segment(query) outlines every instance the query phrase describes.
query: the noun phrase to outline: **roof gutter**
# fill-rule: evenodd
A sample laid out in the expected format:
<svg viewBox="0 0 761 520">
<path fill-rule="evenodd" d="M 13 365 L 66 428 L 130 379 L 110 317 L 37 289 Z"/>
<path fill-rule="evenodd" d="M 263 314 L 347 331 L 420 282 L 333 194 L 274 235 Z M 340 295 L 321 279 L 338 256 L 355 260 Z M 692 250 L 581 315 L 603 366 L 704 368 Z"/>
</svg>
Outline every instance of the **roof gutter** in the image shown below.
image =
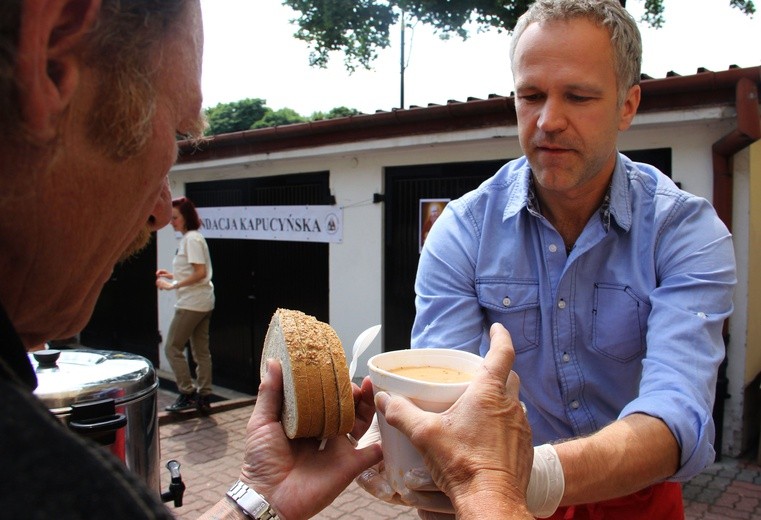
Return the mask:
<svg viewBox="0 0 761 520">
<path fill-rule="evenodd" d="M 517 122 L 513 97 L 490 95 L 488 99 L 469 99 L 465 102 L 450 101 L 445 105 L 434 105 L 352 116 L 341 118 L 237 132 L 205 138 L 198 142 L 184 141 L 179 143 L 179 163 L 190 163 L 256 154 L 261 154 L 378 139 L 387 139 L 500 126 L 516 126 Z M 671 75 L 661 79 L 645 79 L 642 83 L 642 99 L 637 113 L 655 112 L 667 110 L 692 109 L 697 107 L 725 105 L 735 101 L 738 107 L 738 117 L 751 114 L 750 105 L 757 105 L 757 99 L 741 103 L 742 95 L 736 94 L 736 89 L 749 82 L 757 88 L 761 83 L 761 66 L 747 68 L 732 67 L 727 71 L 714 72 L 701 69 L 697 74 L 688 76 Z M 734 137 L 727 136 L 727 142 L 720 145 L 720 154 L 729 157 L 750 143 L 743 144 L 732 153 Z M 755 135 L 751 129 L 749 134 L 744 122 L 737 127 L 741 135 Z M 731 202 L 731 191 L 728 200 L 724 192 L 713 201 L 726 200 Z M 759 139 L 751 137 L 751 142 Z"/>
<path fill-rule="evenodd" d="M 733 158 L 735 154 L 761 139 L 761 120 L 759 114 L 759 101 L 757 84 L 748 78 L 742 78 L 737 81 L 735 103 L 737 119 L 737 127 L 715 142 L 712 146 L 713 176 L 713 204 L 720 218 L 731 231 L 732 227 L 733 175 Z"/>
</svg>

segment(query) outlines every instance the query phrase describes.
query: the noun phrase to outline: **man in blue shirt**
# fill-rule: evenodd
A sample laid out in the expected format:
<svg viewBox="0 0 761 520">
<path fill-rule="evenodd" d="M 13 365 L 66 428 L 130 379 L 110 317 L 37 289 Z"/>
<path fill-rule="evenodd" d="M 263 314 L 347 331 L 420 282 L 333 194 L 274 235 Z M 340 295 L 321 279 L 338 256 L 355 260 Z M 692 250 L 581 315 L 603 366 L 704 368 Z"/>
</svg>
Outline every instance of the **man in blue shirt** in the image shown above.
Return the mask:
<svg viewBox="0 0 761 520">
<path fill-rule="evenodd" d="M 68 429 L 34 394 L 38 376 L 26 351 L 51 339 L 74 336 L 88 322 L 100 290 L 120 258 L 127 258 L 147 243 L 152 232 L 169 223 L 172 207 L 167 174 L 177 155 L 176 135 L 199 136 L 204 125 L 201 110 L 202 13 L 200 0 L 1 0 L 0 9 L 0 122 L 5 134 L 0 142 L 0 389 L 0 517 L 16 519 L 41 518 L 102 520 L 173 519 L 174 515 L 161 503 L 161 497 L 110 451 Z M 421 447 L 442 489 L 449 490 L 462 517 L 475 518 L 483 511 L 505 511 L 501 518 L 530 518 L 524 500 L 531 460 L 530 433 L 518 401 L 518 378 L 510 370 L 515 355 L 504 327 L 494 325 L 492 348 L 473 384 L 448 415 L 428 414 L 397 398 L 379 395 L 379 410 L 404 432 L 414 427 L 436 441 Z M 316 514 L 337 497 L 358 473 L 381 460 L 380 445 L 357 450 L 353 438 L 339 436 L 329 439 L 288 439 L 280 421 L 284 392 L 280 362 L 269 360 L 246 431 L 240 476 L 227 493 L 218 488 L 220 500 L 200 517 L 219 519 L 272 518 L 304 519 Z M 366 430 L 374 411 L 372 385 L 368 379 L 352 388 L 356 419 L 351 435 L 358 438 Z M 490 450 L 476 450 L 483 437 L 468 435 L 470 429 L 499 413 L 502 426 L 493 429 Z M 464 443 L 472 447 L 456 468 L 443 465 Z M 446 432 L 439 423 L 446 418 Z"/>
<path fill-rule="evenodd" d="M 707 201 L 680 190 L 668 177 L 649 165 L 634 163 L 616 151 L 617 134 L 629 128 L 640 102 L 641 41 L 635 22 L 616 1 L 539 0 L 522 18 L 515 29 L 511 50 L 519 140 L 525 156 L 507 164 L 476 190 L 449 204 L 425 241 L 416 279 L 416 318 L 412 333 L 412 348 L 445 347 L 485 354 L 488 350 L 488 326 L 501 322 L 510 332 L 517 356 L 514 368 L 521 378 L 521 396 L 527 408 L 539 460 L 547 460 L 554 469 L 538 473 L 555 480 L 541 484 L 548 493 L 541 516 L 556 518 L 683 518 L 681 492 L 678 482 L 693 477 L 714 460 L 712 415 L 717 369 L 724 356 L 722 324 L 732 311 L 732 292 L 736 281 L 732 237 Z"/>
</svg>

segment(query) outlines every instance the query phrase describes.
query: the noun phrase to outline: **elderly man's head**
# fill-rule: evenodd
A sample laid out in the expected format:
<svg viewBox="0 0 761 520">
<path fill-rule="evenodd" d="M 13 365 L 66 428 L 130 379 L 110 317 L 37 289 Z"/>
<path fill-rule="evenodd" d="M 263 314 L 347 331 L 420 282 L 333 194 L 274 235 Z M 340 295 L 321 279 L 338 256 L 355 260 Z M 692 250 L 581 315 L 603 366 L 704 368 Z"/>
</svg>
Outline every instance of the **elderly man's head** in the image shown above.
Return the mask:
<svg viewBox="0 0 761 520">
<path fill-rule="evenodd" d="M 86 62 L 102 74 L 98 92 L 99 100 L 96 111 L 91 114 L 91 139 L 107 147 L 116 157 L 127 157 L 139 151 L 148 137 L 147 125 L 155 109 L 155 87 L 154 80 L 157 70 L 156 63 L 166 33 L 181 25 L 181 14 L 191 2 L 184 0 L 104 0 L 85 43 Z M 18 40 L 23 0 L 4 0 L 0 9 L 0 93 L 0 113 L 7 130 L 23 130 L 23 122 L 20 118 L 18 100 L 18 79 L 13 72 L 18 58 Z M 199 117 L 198 127 L 190 130 L 198 135 L 204 127 Z"/>
<path fill-rule="evenodd" d="M 74 334 L 86 325 L 101 289 L 116 262 L 145 243 L 151 231 L 167 224 L 171 215 L 171 200 L 166 175 L 176 158 L 176 135 L 197 135 L 202 128 L 200 79 L 203 35 L 199 0 L 4 0 L 0 9 L 0 118 L 7 135 L 1 146 L 3 189 L 0 195 L 0 243 L 5 255 L 0 261 L 0 300 L 27 345 Z"/>
</svg>

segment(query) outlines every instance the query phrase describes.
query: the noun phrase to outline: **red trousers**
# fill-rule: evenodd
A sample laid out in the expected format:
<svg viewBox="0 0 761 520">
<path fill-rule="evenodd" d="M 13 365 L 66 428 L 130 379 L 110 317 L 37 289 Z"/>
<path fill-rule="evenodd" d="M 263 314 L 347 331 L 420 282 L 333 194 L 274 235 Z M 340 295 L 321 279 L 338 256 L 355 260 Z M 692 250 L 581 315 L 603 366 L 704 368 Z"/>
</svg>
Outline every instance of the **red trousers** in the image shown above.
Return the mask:
<svg viewBox="0 0 761 520">
<path fill-rule="evenodd" d="M 631 495 L 596 503 L 578 505 L 559 508 L 549 519 L 553 520 L 684 520 L 684 513 L 681 484 L 673 482 L 665 482 L 651 486 Z"/>
</svg>

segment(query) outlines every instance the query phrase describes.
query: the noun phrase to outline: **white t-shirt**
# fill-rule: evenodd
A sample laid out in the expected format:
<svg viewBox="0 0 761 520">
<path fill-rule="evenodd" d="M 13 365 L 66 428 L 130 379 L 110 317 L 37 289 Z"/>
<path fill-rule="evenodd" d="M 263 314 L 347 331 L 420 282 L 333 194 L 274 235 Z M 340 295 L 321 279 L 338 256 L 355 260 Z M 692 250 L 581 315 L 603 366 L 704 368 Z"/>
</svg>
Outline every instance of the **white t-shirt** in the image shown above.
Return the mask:
<svg viewBox="0 0 761 520">
<path fill-rule="evenodd" d="M 180 287 L 177 291 L 177 300 L 175 307 L 194 311 L 205 312 L 213 309 L 215 301 L 214 288 L 211 280 L 213 272 L 211 261 L 207 244 L 202 234 L 197 231 L 188 231 L 183 235 L 173 260 L 173 272 L 176 280 L 184 280 L 193 274 L 194 270 L 192 264 L 206 264 L 206 278 L 192 285 Z"/>
</svg>

